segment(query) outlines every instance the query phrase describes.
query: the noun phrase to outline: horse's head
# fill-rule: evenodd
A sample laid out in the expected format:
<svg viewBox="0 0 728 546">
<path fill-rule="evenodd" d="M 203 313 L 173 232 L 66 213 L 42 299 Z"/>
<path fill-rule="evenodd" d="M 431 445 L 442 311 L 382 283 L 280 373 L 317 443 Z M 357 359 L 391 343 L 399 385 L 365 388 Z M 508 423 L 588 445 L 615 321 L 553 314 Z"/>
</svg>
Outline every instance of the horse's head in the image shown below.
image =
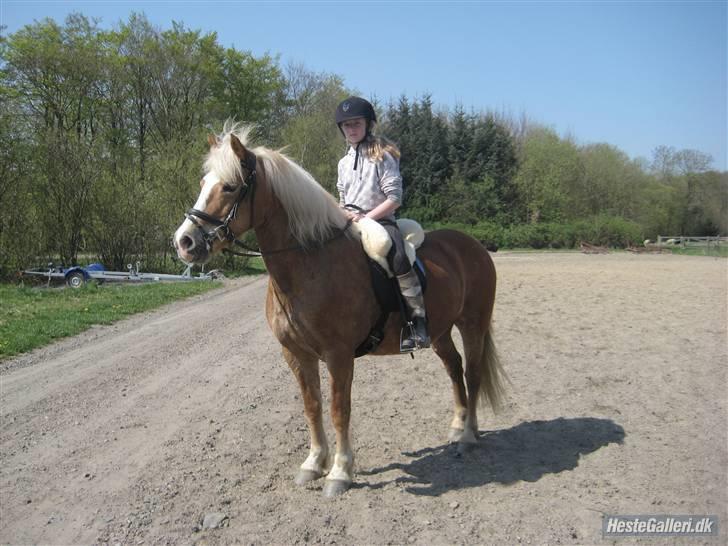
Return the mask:
<svg viewBox="0 0 728 546">
<path fill-rule="evenodd" d="M 200 182 L 201 191 L 193 208 L 187 211 L 185 220 L 174 234 L 173 243 L 181 260 L 187 263 L 201 264 L 207 262 L 211 256 L 226 248 L 239 236 L 253 227 L 254 214 L 253 207 L 258 182 L 257 161 L 256 155 L 246 148 L 238 137 L 231 132 L 220 139 L 212 135 L 208 138 L 210 151 L 205 162 L 205 175 Z"/>
</svg>

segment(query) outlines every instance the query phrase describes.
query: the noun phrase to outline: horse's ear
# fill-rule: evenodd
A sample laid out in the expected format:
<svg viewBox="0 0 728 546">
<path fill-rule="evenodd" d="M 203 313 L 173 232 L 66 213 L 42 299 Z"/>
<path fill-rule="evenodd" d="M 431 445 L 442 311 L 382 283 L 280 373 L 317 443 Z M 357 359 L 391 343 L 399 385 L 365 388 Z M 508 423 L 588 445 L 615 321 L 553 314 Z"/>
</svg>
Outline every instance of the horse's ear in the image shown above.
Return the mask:
<svg viewBox="0 0 728 546">
<path fill-rule="evenodd" d="M 217 138 L 214 134 L 210 133 L 207 138 L 208 143 L 211 149 L 218 146 L 218 142 Z"/>
<path fill-rule="evenodd" d="M 248 153 L 247 149 L 245 147 L 235 135 L 231 133 L 230 140 L 231 146 L 234 152 L 239 159 L 245 159 Z"/>
</svg>

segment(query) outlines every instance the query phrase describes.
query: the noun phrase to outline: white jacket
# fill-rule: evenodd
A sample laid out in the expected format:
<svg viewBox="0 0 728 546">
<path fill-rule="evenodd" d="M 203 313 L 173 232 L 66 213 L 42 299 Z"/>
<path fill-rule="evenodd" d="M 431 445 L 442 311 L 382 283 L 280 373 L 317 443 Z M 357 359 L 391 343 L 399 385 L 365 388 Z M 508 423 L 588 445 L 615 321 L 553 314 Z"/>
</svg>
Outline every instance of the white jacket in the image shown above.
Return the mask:
<svg viewBox="0 0 728 546">
<path fill-rule="evenodd" d="M 399 169 L 399 161 L 387 152 L 384 152 L 381 162 L 375 163 L 364 153 L 360 152 L 356 171 L 354 165 L 356 150 L 350 146 L 345 156 L 339 162 L 337 187 L 341 205 L 354 205 L 367 213 L 388 199 L 401 205 L 403 196 L 402 181 Z M 394 220 L 393 215 L 387 219 Z"/>
</svg>

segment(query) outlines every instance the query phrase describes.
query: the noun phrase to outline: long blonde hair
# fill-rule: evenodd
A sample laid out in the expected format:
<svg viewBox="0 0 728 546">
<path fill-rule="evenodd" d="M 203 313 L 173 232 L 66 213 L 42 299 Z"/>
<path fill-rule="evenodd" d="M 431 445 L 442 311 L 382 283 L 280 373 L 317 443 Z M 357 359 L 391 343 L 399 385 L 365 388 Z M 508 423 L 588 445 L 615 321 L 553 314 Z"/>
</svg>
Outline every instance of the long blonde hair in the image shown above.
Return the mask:
<svg viewBox="0 0 728 546">
<path fill-rule="evenodd" d="M 383 158 L 384 153 L 386 152 L 393 156 L 395 159 L 399 160 L 401 153 L 397 145 L 392 141 L 383 136 L 375 135 L 373 131 L 376 123 L 374 121 L 370 121 L 369 129 L 364 140 L 361 142 L 365 146 L 363 150 L 369 159 L 376 163 L 380 162 Z"/>
</svg>

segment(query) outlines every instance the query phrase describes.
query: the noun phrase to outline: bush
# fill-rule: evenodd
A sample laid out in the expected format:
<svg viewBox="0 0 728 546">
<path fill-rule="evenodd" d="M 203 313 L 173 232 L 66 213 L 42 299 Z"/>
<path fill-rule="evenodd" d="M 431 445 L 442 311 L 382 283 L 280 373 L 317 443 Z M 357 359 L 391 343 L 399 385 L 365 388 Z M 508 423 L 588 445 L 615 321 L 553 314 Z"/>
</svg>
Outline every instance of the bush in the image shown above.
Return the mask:
<svg viewBox="0 0 728 546">
<path fill-rule="evenodd" d="M 621 248 L 640 243 L 644 238 L 644 230 L 640 225 L 620 217 L 601 215 L 585 220 L 581 220 L 569 223 L 553 223 L 519 224 L 503 227 L 493 222 L 483 221 L 474 225 L 438 223 L 429 225 L 430 229 L 449 228 L 464 232 L 484 243 L 494 244 L 503 248 L 531 248 L 538 249 L 551 248 L 558 249 L 563 248 L 567 249 L 576 248 L 583 241 L 594 245 Z"/>
<path fill-rule="evenodd" d="M 620 217 L 616 217 L 601 215 L 588 220 L 578 222 L 580 228 L 578 232 L 580 240 L 596 245 L 618 248 L 624 248 L 636 244 L 640 244 L 644 239 L 644 231 L 642 227 L 636 223 Z"/>
<path fill-rule="evenodd" d="M 440 229 L 452 229 L 460 231 L 469 235 L 486 245 L 491 245 L 502 246 L 504 228 L 492 222 L 480 222 L 474 225 L 459 223 L 445 223 L 438 222 L 427 225 L 427 229 L 431 230 Z"/>
</svg>

